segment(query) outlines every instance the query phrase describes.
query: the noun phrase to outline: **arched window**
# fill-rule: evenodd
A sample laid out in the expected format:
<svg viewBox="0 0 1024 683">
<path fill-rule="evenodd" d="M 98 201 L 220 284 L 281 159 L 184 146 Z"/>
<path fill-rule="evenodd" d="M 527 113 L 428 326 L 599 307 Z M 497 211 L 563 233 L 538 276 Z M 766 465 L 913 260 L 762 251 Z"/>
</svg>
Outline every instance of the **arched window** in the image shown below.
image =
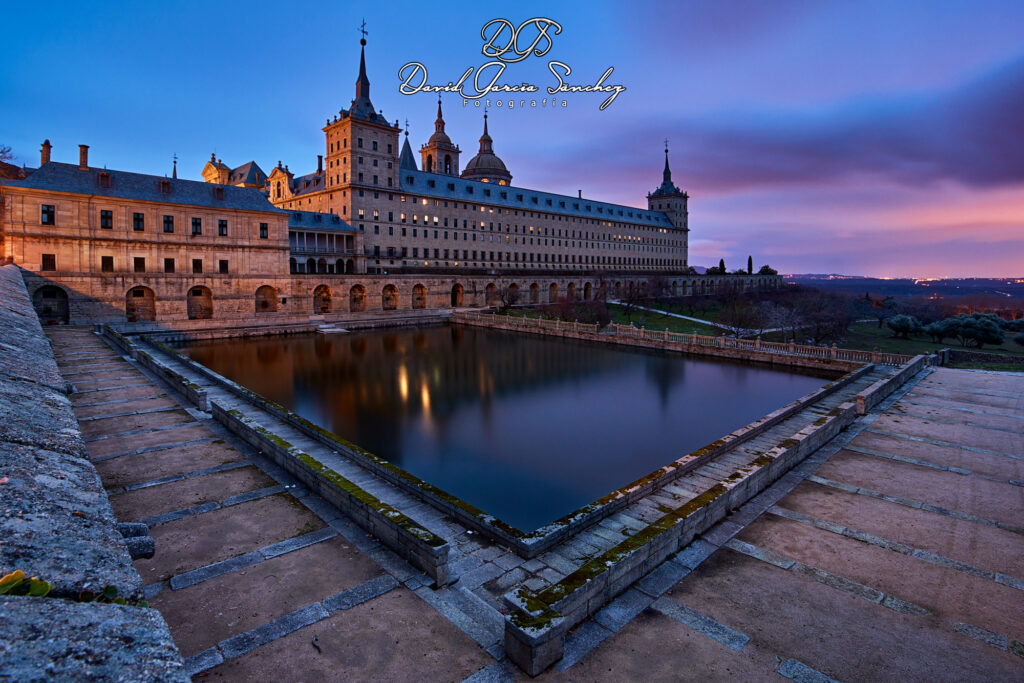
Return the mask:
<svg viewBox="0 0 1024 683">
<path fill-rule="evenodd" d="M 450 175 L 452 174 L 452 164 L 450 155 L 446 154 L 444 161 L 444 173 Z"/>
<path fill-rule="evenodd" d="M 426 161 L 424 170 L 429 173 L 433 171 L 433 160 L 432 155 L 426 155 Z"/>
</svg>

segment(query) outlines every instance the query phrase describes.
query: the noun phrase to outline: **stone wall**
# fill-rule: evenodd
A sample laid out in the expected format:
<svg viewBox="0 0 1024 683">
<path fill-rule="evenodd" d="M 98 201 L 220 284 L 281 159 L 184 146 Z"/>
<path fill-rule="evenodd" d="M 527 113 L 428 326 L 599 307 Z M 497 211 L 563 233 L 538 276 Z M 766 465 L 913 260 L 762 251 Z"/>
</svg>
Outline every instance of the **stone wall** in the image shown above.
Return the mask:
<svg viewBox="0 0 1024 683">
<path fill-rule="evenodd" d="M 54 584 L 48 598 L 6 597 L 0 604 L 0 678 L 32 680 L 21 673 L 35 670 L 36 677 L 53 679 L 108 678 L 123 680 L 185 680 L 179 655 L 162 617 L 154 609 L 76 602 L 82 590 L 98 592 L 111 585 L 130 602 L 142 599 L 142 581 L 135 570 L 98 475 L 89 460 L 85 444 L 50 346 L 36 317 L 18 266 L 0 266 L 0 437 L 0 539 L 0 576 L 18 570 Z"/>
<path fill-rule="evenodd" d="M 947 352 L 946 361 L 956 363 L 999 364 L 1010 364 L 1021 365 L 1024 369 L 1024 356 L 1018 356 L 988 353 L 977 351 L 972 351 L 961 349 L 951 349 L 946 350 Z"/>
</svg>

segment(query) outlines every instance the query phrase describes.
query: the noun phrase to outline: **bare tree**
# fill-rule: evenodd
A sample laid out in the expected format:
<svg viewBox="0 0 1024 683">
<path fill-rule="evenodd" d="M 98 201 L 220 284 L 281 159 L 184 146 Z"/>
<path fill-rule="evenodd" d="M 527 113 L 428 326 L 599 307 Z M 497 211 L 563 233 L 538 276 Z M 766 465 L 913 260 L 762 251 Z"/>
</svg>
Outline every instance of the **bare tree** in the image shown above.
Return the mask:
<svg viewBox="0 0 1024 683">
<path fill-rule="evenodd" d="M 10 146 L 0 144 L 0 162 L 9 162 L 14 159 L 14 155 L 12 151 Z"/>
<path fill-rule="evenodd" d="M 516 284 L 502 286 L 497 293 L 501 305 L 500 308 L 501 312 L 505 312 L 519 301 L 520 297 L 519 287 Z"/>
</svg>

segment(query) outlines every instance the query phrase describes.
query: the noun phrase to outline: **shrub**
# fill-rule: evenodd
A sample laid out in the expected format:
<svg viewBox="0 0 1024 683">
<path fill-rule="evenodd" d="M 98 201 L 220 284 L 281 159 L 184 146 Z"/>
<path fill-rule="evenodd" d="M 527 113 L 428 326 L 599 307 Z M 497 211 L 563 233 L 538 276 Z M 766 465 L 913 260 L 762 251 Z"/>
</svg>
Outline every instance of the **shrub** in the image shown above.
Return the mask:
<svg viewBox="0 0 1024 683">
<path fill-rule="evenodd" d="M 758 272 L 759 275 L 776 275 L 779 273 L 774 269 L 767 265 L 763 265 Z"/>
<path fill-rule="evenodd" d="M 913 316 L 901 314 L 894 316 L 886 321 L 887 326 L 892 330 L 896 338 L 909 339 L 909 335 L 919 333 L 922 329 L 920 322 Z"/>
<path fill-rule="evenodd" d="M 1021 333 L 1014 336 L 1014 342 L 1021 346 L 1024 347 L 1024 333 Z"/>
</svg>

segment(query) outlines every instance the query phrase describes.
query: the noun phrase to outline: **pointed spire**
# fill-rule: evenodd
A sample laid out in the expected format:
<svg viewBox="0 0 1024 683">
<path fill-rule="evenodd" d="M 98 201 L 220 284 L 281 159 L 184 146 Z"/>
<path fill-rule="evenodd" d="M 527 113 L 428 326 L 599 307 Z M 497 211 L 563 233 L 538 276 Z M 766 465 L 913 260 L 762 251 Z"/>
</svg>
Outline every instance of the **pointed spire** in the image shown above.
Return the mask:
<svg viewBox="0 0 1024 683">
<path fill-rule="evenodd" d="M 176 152 L 173 157 L 173 168 L 172 177 L 177 180 L 177 157 Z"/>
<path fill-rule="evenodd" d="M 668 156 L 669 152 L 668 145 L 668 141 L 666 138 L 665 157 L 665 165 L 663 173 L 663 182 L 667 184 L 671 184 L 671 172 L 669 164 L 669 160 Z"/>
<path fill-rule="evenodd" d="M 489 136 L 487 120 L 488 115 L 485 109 L 484 116 L 484 128 L 482 137 L 479 139 L 480 145 L 479 153 L 493 154 L 492 138 Z"/>
<path fill-rule="evenodd" d="M 441 103 L 441 98 L 439 95 L 438 99 L 437 118 L 435 122 L 435 131 L 438 132 L 443 133 L 445 129 L 445 123 L 443 119 Z"/>
<path fill-rule="evenodd" d="M 418 170 L 408 138 L 408 130 L 406 134 L 400 155 L 399 168 L 405 170 Z"/>
<path fill-rule="evenodd" d="M 359 75 L 356 84 L 356 99 L 366 98 L 368 101 L 370 93 L 370 84 L 366 74 L 365 59 L 365 50 L 366 40 L 364 38 L 360 40 L 361 46 L 360 66 Z"/>
</svg>

